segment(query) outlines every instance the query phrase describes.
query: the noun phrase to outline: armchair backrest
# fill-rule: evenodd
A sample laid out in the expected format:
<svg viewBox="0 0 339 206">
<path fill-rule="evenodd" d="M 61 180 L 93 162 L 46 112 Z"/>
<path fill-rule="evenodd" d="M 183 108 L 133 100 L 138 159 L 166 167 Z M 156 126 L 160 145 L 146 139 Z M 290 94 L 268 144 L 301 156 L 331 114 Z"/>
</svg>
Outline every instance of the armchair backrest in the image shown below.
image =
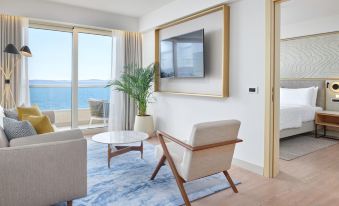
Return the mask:
<svg viewBox="0 0 339 206">
<path fill-rule="evenodd" d="M 230 169 L 235 147 L 235 144 L 230 144 L 228 145 L 223 145 L 207 149 L 200 150 L 196 151 L 191 151 L 187 149 L 184 154 L 181 171 L 183 178 L 188 181 L 211 175 L 217 173 L 225 171 Z M 240 121 L 236 120 L 221 120 L 223 121 L 218 121 L 202 123 L 197 124 L 193 126 L 192 132 L 190 137 L 188 140 L 188 144 L 194 147 L 207 145 L 221 143 L 227 141 L 236 140 L 238 136 L 238 132 L 240 127 Z"/>
</svg>

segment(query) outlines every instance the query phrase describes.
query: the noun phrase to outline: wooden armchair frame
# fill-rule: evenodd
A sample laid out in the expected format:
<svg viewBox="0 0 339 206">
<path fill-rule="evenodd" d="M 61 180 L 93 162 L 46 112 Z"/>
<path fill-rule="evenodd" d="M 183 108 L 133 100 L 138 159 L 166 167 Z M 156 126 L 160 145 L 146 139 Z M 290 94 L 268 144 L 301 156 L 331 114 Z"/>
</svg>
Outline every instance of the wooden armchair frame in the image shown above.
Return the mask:
<svg viewBox="0 0 339 206">
<path fill-rule="evenodd" d="M 157 135 L 158 137 L 163 150 L 163 154 L 158 163 L 151 177 L 151 180 L 155 180 L 154 179 L 162 166 L 163 166 L 166 160 L 167 160 L 171 170 L 175 178 L 181 194 L 185 203 L 186 206 L 191 206 L 191 204 L 187 194 L 184 187 L 184 183 L 186 182 L 179 174 L 177 170 L 173 160 L 169 152 L 164 139 L 167 139 L 191 151 L 195 151 L 204 150 L 208 149 L 222 146 L 235 144 L 244 141 L 240 139 L 238 139 L 227 141 L 211 144 L 199 146 L 194 146 L 194 147 L 185 143 L 178 139 L 169 135 L 164 132 L 160 131 L 157 131 Z M 225 176 L 231 187 L 235 193 L 239 193 L 232 179 L 227 171 L 222 171 Z"/>
</svg>

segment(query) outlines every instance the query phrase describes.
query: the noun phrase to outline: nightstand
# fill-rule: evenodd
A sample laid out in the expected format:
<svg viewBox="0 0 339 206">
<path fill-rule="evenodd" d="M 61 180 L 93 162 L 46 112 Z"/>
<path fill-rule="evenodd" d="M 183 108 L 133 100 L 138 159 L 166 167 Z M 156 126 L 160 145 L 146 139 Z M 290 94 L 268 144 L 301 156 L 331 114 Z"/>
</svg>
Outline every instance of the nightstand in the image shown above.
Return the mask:
<svg viewBox="0 0 339 206">
<path fill-rule="evenodd" d="M 315 118 L 315 136 L 317 139 L 318 135 L 317 136 L 318 125 L 323 126 L 324 130 L 324 135 L 326 138 L 326 128 L 328 127 L 332 127 L 339 128 L 339 112 L 331 111 L 320 111 L 322 112 L 317 112 Z"/>
</svg>

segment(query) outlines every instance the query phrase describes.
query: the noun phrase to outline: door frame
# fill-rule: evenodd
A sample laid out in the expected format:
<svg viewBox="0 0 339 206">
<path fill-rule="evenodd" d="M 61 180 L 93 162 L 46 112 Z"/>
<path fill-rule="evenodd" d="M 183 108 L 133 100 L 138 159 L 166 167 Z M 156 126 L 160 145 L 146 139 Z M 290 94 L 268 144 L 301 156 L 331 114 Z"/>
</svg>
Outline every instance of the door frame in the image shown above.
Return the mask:
<svg viewBox="0 0 339 206">
<path fill-rule="evenodd" d="M 279 173 L 279 151 L 280 127 L 279 123 L 280 115 L 280 25 L 280 4 L 288 0 L 266 0 L 266 40 L 265 69 L 265 117 L 265 129 L 264 152 L 264 177 L 275 178 Z"/>
</svg>

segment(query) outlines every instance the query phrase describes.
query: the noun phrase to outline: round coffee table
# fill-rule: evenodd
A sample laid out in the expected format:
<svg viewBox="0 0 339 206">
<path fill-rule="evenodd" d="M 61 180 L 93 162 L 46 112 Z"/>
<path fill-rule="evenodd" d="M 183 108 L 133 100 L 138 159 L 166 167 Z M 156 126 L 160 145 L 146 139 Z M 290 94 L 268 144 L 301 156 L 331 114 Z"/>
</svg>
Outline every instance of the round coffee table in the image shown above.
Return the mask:
<svg viewBox="0 0 339 206">
<path fill-rule="evenodd" d="M 143 141 L 149 138 L 149 135 L 145 133 L 141 132 L 133 131 L 113 131 L 111 132 L 106 132 L 97 134 L 92 137 L 92 140 L 99 143 L 108 145 L 108 166 L 110 169 L 110 161 L 112 157 L 116 156 L 132 151 L 140 151 L 141 153 L 141 158 L 143 158 Z M 136 142 L 141 142 L 140 146 L 121 146 L 121 145 L 133 143 L 138 143 Z M 111 145 L 115 147 L 116 149 L 117 150 L 111 149 Z"/>
</svg>

